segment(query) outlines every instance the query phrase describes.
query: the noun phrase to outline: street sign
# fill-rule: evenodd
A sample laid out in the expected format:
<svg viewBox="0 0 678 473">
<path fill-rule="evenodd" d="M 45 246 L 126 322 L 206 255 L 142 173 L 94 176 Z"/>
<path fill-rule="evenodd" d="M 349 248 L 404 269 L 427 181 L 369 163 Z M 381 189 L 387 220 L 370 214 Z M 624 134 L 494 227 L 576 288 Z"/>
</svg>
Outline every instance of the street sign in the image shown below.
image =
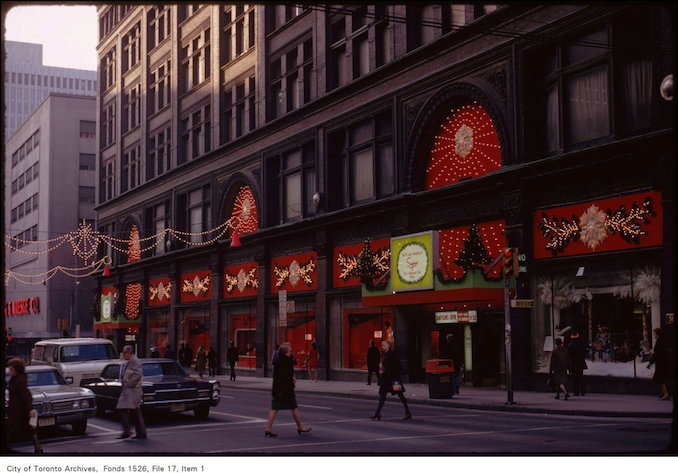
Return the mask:
<svg viewBox="0 0 678 473">
<path fill-rule="evenodd" d="M 512 308 L 534 308 L 534 300 L 532 299 L 513 299 L 509 301 Z"/>
</svg>

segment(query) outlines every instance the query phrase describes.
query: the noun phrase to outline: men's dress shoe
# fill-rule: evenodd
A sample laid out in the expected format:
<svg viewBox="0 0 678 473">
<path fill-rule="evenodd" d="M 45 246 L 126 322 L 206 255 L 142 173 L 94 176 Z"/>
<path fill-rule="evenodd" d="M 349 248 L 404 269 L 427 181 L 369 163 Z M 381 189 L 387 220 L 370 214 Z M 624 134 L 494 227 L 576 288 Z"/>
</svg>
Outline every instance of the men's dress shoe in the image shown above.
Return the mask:
<svg viewBox="0 0 678 473">
<path fill-rule="evenodd" d="M 132 435 L 130 434 L 123 434 L 119 436 L 118 439 L 126 439 L 130 437 Z"/>
<path fill-rule="evenodd" d="M 147 435 L 140 435 L 138 434 L 133 437 L 135 439 L 146 439 L 147 437 Z"/>
</svg>

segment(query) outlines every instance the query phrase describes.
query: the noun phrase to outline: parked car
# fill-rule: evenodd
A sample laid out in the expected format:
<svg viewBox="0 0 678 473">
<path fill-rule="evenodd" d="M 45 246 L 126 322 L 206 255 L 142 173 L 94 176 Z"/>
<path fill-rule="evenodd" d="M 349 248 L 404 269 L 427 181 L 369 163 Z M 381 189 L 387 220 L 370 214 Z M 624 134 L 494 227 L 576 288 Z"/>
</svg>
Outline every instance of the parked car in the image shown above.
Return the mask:
<svg viewBox="0 0 678 473">
<path fill-rule="evenodd" d="M 142 358 L 143 376 L 142 387 L 143 391 L 142 410 L 146 412 L 158 411 L 169 412 L 179 412 L 193 410 L 197 418 L 206 418 L 209 414 L 210 407 L 218 405 L 220 401 L 220 383 L 213 379 L 200 379 L 190 376 L 176 360 L 155 358 Z M 114 410 L 122 389 L 121 379 L 124 360 L 119 360 L 107 365 L 103 370 L 98 381 L 85 385 L 95 393 L 97 401 L 97 415 L 103 415 L 106 410 Z"/>
<path fill-rule="evenodd" d="M 62 372 L 66 380 L 77 386 L 98 378 L 101 371 L 111 360 L 119 359 L 119 355 L 112 341 L 104 338 L 84 338 L 67 338 L 42 340 L 35 343 L 30 363 L 32 365 L 49 365 L 54 366 Z"/>
<path fill-rule="evenodd" d="M 60 371 L 56 368 L 48 365 L 36 366 L 26 366 L 28 386 L 33 398 L 33 408 L 38 412 L 38 426 L 41 427 L 70 424 L 75 434 L 84 434 L 87 427 L 87 420 L 95 415 L 96 409 L 96 402 L 94 393 L 89 389 L 72 385 L 67 382 Z M 5 415 L 9 401 L 9 394 L 6 388 L 5 393 Z M 10 375 L 7 367 L 5 373 L 6 387 L 9 383 Z"/>
</svg>

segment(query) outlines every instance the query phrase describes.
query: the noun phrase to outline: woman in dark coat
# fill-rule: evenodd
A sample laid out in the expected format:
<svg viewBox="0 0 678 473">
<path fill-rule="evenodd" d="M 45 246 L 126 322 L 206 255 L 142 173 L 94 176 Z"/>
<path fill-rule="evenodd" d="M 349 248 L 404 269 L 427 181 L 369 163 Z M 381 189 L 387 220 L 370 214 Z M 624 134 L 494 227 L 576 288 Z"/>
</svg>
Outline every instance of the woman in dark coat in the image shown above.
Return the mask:
<svg viewBox="0 0 678 473">
<path fill-rule="evenodd" d="M 555 399 L 560 399 L 560 392 L 561 390 L 565 393 L 564 400 L 567 400 L 569 396 L 566 386 L 567 380 L 567 375 L 571 368 L 569 352 L 562 345 L 562 339 L 558 338 L 556 341 L 556 347 L 551 356 L 550 365 L 550 371 L 555 384 L 557 387 Z"/>
<path fill-rule="evenodd" d="M 668 386 L 671 371 L 669 366 L 671 361 L 669 351 L 660 328 L 655 328 L 653 331 L 655 339 L 656 339 L 652 357 L 649 364 L 655 364 L 655 372 L 653 376 L 653 381 L 660 385 L 660 398 L 663 400 L 669 400 Z"/>
<path fill-rule="evenodd" d="M 413 418 L 409 410 L 407 402 L 404 396 L 405 388 L 401 380 L 400 363 L 396 354 L 392 351 L 391 343 L 387 341 L 382 341 L 382 366 L 383 370 L 381 378 L 381 382 L 379 392 L 380 397 L 378 407 L 374 415 L 370 417 L 373 420 L 381 420 L 381 416 L 380 412 L 385 402 L 386 396 L 389 392 L 392 395 L 397 395 L 405 408 L 405 415 L 402 420 Z M 394 389 L 394 380 L 399 388 Z"/>
<path fill-rule="evenodd" d="M 279 410 L 292 410 L 292 414 L 297 426 L 297 430 L 298 434 L 309 432 L 312 428 L 305 428 L 301 421 L 296 400 L 295 390 L 294 366 L 297 362 L 292 356 L 292 352 L 289 344 L 283 343 L 279 349 L 279 355 L 274 365 L 271 409 L 265 434 L 266 437 L 274 437 L 278 435 L 272 432 L 272 428 L 273 422 Z"/>
<path fill-rule="evenodd" d="M 28 386 L 27 376 L 25 373 L 25 363 L 19 358 L 15 358 L 8 361 L 9 372 L 11 376 L 8 387 L 9 396 L 8 409 L 6 423 L 7 434 L 10 440 L 19 440 L 23 437 L 30 436 L 32 439 L 36 453 L 44 453 L 38 439 L 37 428 L 32 427 L 29 423 L 30 418 L 37 415 L 32 406 L 33 398 Z"/>
</svg>

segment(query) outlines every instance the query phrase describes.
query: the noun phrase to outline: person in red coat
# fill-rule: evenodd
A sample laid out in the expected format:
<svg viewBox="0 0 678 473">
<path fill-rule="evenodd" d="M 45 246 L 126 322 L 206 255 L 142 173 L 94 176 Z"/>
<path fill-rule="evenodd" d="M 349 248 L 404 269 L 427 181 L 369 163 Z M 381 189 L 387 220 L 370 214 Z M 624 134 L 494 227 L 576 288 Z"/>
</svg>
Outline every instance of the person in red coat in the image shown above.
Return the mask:
<svg viewBox="0 0 678 473">
<path fill-rule="evenodd" d="M 7 436 L 10 441 L 15 441 L 27 436 L 31 436 L 35 449 L 35 453 L 44 453 L 38 439 L 37 428 L 32 427 L 29 422 L 32 417 L 37 417 L 37 412 L 33 410 L 32 405 L 33 400 L 32 395 L 28 387 L 27 375 L 25 373 L 25 363 L 19 358 L 15 358 L 8 361 L 9 372 L 11 376 L 8 387 L 9 396 L 8 409 L 8 416 L 6 422 Z"/>
</svg>

